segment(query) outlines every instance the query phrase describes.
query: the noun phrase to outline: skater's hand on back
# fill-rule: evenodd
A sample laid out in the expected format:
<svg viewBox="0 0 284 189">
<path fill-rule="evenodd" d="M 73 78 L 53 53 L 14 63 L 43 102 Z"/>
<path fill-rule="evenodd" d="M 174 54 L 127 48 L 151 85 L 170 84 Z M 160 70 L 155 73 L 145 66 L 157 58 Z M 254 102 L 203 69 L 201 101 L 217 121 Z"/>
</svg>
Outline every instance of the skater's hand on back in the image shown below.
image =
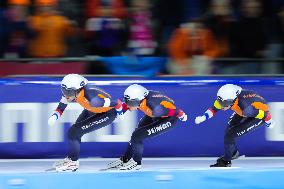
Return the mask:
<svg viewBox="0 0 284 189">
<path fill-rule="evenodd" d="M 268 112 L 266 117 L 264 119 L 265 125 L 269 128 L 273 128 L 275 125 L 274 119 L 273 121 L 270 113 L 271 112 Z"/>
<path fill-rule="evenodd" d="M 274 120 L 270 119 L 271 120 L 265 121 L 265 125 L 270 129 L 274 128 L 274 127 L 276 124 Z"/>
<path fill-rule="evenodd" d="M 179 119 L 180 120 L 184 122 L 187 121 L 187 114 L 185 114 L 181 109 L 179 113 L 177 116 Z"/>
</svg>

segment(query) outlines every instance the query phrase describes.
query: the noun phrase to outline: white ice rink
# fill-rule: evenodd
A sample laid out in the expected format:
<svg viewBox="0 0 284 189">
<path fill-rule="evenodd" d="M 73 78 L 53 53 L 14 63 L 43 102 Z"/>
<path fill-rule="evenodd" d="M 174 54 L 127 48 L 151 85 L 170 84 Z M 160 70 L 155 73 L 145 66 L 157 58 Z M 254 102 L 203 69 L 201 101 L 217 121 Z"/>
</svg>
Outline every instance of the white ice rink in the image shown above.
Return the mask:
<svg viewBox="0 0 284 189">
<path fill-rule="evenodd" d="M 200 158 L 144 158 L 142 162 L 142 171 L 174 170 L 197 170 L 216 169 L 214 168 L 210 168 L 209 165 L 215 163 L 217 158 L 213 157 L 208 158 L 204 157 Z M 51 167 L 53 163 L 61 159 L 17 159 L 13 160 L 9 159 L 0 159 L 0 173 L 38 173 L 43 172 L 47 169 Z M 223 168 L 226 169 L 275 169 L 284 168 L 284 157 L 241 157 L 238 159 L 232 161 L 232 168 Z M 96 172 L 106 167 L 106 164 L 116 159 L 110 158 L 81 158 L 80 161 L 80 169 L 76 172 Z"/>
<path fill-rule="evenodd" d="M 95 189 L 174 189 L 284 189 L 284 157 L 243 157 L 233 161 L 233 166 L 229 168 L 210 168 L 209 165 L 216 162 L 216 158 L 144 158 L 142 164 L 142 169 L 137 171 L 100 171 L 100 169 L 106 168 L 107 163 L 116 159 L 100 158 L 85 158 L 80 160 L 80 167 L 78 171 L 69 173 L 46 172 L 45 170 L 51 168 L 52 164 L 59 159 L 47 159 L 25 160 L 21 159 L 17 160 L 0 160 L 0 189 Z"/>
</svg>

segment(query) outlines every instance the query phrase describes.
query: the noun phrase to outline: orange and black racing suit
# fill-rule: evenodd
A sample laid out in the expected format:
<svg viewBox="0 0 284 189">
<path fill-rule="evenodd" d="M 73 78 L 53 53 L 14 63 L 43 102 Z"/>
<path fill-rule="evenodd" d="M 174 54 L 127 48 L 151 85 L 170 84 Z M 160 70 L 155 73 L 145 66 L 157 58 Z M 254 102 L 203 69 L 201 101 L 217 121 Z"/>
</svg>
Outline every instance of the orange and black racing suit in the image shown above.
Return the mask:
<svg viewBox="0 0 284 189">
<path fill-rule="evenodd" d="M 80 145 L 82 136 L 88 133 L 106 126 L 110 124 L 114 121 L 117 116 L 117 110 L 122 108 L 122 104 L 120 100 L 112 101 L 110 95 L 103 90 L 99 88 L 92 86 L 86 85 L 79 93 L 76 98 L 75 102 L 81 105 L 84 109 L 77 119 L 75 123 L 69 128 L 68 132 L 69 152 L 68 157 L 74 161 L 78 160 L 80 151 Z M 68 103 L 65 97 L 63 96 L 56 110 L 61 115 L 64 111 Z"/>
<path fill-rule="evenodd" d="M 234 112 L 229 119 L 224 138 L 224 160 L 229 161 L 231 160 L 234 153 L 236 153 L 237 149 L 235 142 L 236 138 L 253 131 L 258 128 L 266 124 L 267 121 L 271 119 L 271 115 L 269 111 L 269 108 L 264 98 L 255 92 L 247 90 L 242 90 L 240 94 L 238 95 L 231 108 Z M 215 100 L 214 105 L 207 110 L 204 115 L 208 119 L 212 117 L 220 110 L 221 110 L 221 106 L 217 99 Z"/>
<path fill-rule="evenodd" d="M 149 93 L 145 99 L 141 101 L 139 108 L 146 116 L 142 117 L 138 124 L 138 126 L 132 134 L 128 147 L 123 157 L 123 161 L 126 162 L 133 157 L 133 160 L 140 164 L 142 159 L 143 149 L 143 143 L 144 139 L 160 135 L 172 129 L 176 124 L 179 118 L 184 112 L 176 108 L 172 99 L 156 91 L 149 91 Z M 123 104 L 124 112 L 128 108 Z"/>
</svg>

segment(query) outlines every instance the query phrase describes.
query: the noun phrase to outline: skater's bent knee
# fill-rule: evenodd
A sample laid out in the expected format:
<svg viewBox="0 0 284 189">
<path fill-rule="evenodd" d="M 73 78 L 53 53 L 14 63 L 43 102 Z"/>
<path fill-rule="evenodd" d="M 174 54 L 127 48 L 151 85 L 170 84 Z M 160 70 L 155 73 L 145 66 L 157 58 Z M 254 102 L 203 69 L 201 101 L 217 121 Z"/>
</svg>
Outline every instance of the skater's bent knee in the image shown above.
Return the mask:
<svg viewBox="0 0 284 189">
<path fill-rule="evenodd" d="M 78 129 L 74 128 L 71 127 L 68 131 L 68 138 L 71 139 L 75 139 L 80 138 L 81 133 L 80 132 Z"/>
<path fill-rule="evenodd" d="M 144 138 L 141 136 L 134 134 L 133 134 L 131 138 L 131 143 L 138 143 L 142 142 Z"/>
</svg>

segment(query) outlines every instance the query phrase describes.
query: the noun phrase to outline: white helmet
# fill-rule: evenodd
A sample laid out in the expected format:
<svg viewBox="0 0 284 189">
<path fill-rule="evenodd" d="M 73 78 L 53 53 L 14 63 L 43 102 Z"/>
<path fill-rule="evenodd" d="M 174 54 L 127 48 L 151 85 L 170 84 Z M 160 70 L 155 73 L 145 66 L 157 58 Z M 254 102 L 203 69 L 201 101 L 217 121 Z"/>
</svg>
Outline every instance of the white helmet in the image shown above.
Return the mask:
<svg viewBox="0 0 284 189">
<path fill-rule="evenodd" d="M 218 90 L 217 95 L 217 99 L 221 106 L 223 107 L 227 107 L 233 105 L 234 101 L 241 92 L 242 90 L 243 89 L 239 86 L 231 84 L 225 84 L 227 85 L 224 85 Z"/>
<path fill-rule="evenodd" d="M 127 105 L 131 107 L 139 106 L 142 100 L 148 95 L 149 91 L 147 89 L 140 85 L 136 84 L 131 84 L 124 92 L 124 100 Z"/>
<path fill-rule="evenodd" d="M 76 96 L 80 89 L 85 86 L 88 82 L 88 80 L 82 76 L 77 74 L 69 74 L 65 76 L 61 82 L 61 90 L 64 96 L 70 97 L 71 96 Z"/>
</svg>

